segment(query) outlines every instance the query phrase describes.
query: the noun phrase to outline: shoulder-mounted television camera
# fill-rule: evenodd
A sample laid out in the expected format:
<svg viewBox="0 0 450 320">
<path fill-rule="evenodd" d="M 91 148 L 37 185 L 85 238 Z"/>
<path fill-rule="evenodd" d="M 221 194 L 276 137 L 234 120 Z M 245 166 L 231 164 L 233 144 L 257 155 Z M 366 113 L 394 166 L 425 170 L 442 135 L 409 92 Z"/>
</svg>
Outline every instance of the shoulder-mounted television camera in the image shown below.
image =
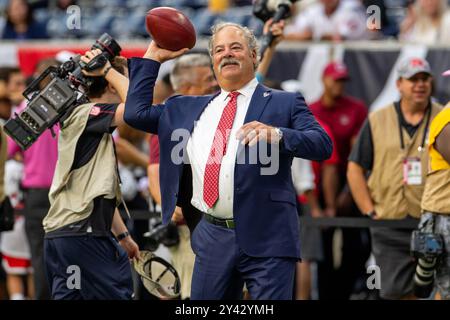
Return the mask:
<svg viewBox="0 0 450 320">
<path fill-rule="evenodd" d="M 52 128 L 56 123 L 64 121 L 74 108 L 79 105 L 89 102 L 86 92 L 92 84 L 94 78 L 83 75 L 82 70 L 91 71 L 104 66 L 107 62 L 120 54 L 121 48 L 117 42 L 105 32 L 92 46 L 90 50 L 99 49 L 103 52 L 97 56 L 87 64 L 81 61 L 78 55 L 65 62 L 59 67 L 50 66 L 29 85 L 23 93 L 24 96 L 28 102 L 26 108 L 19 114 L 15 113 L 15 117 L 7 121 L 4 126 L 5 132 L 24 150 L 30 147 L 46 129 L 50 128 L 54 136 Z"/>
</svg>

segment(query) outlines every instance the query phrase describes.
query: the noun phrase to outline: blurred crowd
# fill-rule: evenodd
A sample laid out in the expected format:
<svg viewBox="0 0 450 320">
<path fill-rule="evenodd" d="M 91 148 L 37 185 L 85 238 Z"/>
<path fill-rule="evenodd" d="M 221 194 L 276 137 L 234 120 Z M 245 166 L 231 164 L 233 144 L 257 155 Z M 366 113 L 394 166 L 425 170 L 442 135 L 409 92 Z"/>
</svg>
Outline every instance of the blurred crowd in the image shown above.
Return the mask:
<svg viewBox="0 0 450 320">
<path fill-rule="evenodd" d="M 94 1 L 78 0 L 0 0 L 0 30 L 1 38 L 12 40 L 42 39 L 95 38 L 106 32 L 119 39 L 149 38 L 145 26 L 145 15 L 148 10 L 160 6 L 169 6 L 179 9 L 192 21 L 199 36 L 210 35 L 210 26 L 219 21 L 231 21 L 247 26 L 254 31 L 256 35 L 261 35 L 263 30 L 263 22 L 253 15 L 252 0 L 132 0 L 98 0 Z M 450 39 L 448 0 L 301 0 L 292 5 L 292 15 L 287 24 L 285 32 L 287 41 L 316 41 L 327 40 L 331 41 L 393 39 L 410 42 L 428 44 L 444 43 Z"/>
</svg>

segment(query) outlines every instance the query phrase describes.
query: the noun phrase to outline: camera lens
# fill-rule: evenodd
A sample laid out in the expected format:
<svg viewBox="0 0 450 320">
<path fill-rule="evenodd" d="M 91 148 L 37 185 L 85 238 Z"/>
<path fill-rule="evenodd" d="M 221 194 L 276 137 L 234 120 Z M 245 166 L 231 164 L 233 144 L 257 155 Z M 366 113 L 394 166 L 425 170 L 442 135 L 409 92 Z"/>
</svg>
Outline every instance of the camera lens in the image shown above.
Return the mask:
<svg viewBox="0 0 450 320">
<path fill-rule="evenodd" d="M 92 49 L 99 49 L 102 51 L 107 53 L 109 59 L 119 55 L 121 51 L 121 47 L 120 46 L 109 34 L 105 33 L 96 41 L 96 42 L 92 47 Z"/>
<path fill-rule="evenodd" d="M 421 298 L 425 298 L 429 297 L 433 289 L 434 271 L 436 267 L 437 258 L 433 258 L 431 259 L 418 259 L 418 263 L 416 268 L 416 272 L 414 278 L 414 293 L 417 297 Z"/>
</svg>

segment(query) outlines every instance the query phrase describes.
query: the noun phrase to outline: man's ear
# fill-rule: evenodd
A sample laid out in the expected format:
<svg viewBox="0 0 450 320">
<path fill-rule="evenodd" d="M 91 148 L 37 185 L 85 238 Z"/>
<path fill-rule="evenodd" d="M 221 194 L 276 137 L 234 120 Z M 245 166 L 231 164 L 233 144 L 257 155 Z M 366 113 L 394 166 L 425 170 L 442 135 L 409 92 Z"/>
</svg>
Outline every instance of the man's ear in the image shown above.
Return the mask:
<svg viewBox="0 0 450 320">
<path fill-rule="evenodd" d="M 258 54 L 256 50 L 252 50 L 251 52 L 251 56 L 253 61 L 254 70 L 256 71 L 258 66 Z"/>
<path fill-rule="evenodd" d="M 184 84 L 180 87 L 178 91 L 183 93 L 183 95 L 192 95 L 192 91 L 191 90 L 195 87 L 191 84 L 186 83 Z"/>
<path fill-rule="evenodd" d="M 252 57 L 256 62 L 258 58 L 258 54 L 256 50 L 253 50 L 252 53 Z"/>
</svg>

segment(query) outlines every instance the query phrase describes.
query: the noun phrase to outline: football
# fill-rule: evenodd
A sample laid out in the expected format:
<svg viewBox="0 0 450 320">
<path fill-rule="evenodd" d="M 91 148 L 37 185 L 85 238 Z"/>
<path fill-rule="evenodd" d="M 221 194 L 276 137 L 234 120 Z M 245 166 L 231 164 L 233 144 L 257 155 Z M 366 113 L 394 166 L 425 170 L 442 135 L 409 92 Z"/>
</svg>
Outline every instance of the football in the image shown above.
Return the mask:
<svg viewBox="0 0 450 320">
<path fill-rule="evenodd" d="M 168 7 L 158 7 L 147 12 L 146 19 L 146 27 L 148 32 L 152 38 L 161 48 L 173 51 L 179 50 L 183 48 L 188 48 L 190 49 L 194 47 L 196 40 L 196 35 L 194 27 L 188 18 L 181 12 L 176 9 Z"/>
</svg>

